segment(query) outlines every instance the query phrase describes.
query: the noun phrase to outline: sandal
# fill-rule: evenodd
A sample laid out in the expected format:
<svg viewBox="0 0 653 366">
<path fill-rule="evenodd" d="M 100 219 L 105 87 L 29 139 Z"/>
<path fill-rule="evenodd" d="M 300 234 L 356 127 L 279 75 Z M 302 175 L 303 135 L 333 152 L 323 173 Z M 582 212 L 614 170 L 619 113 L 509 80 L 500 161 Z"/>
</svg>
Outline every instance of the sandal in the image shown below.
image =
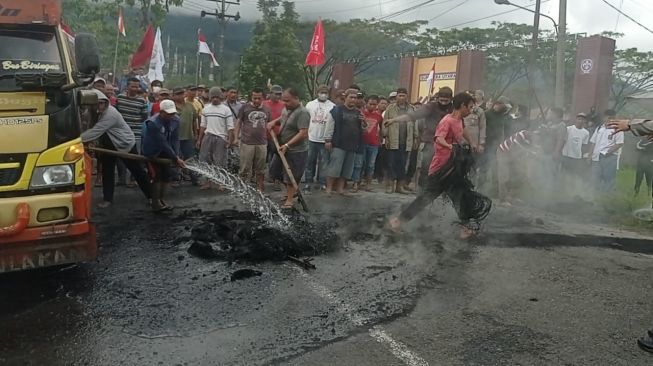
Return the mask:
<svg viewBox="0 0 653 366">
<path fill-rule="evenodd" d="M 294 204 L 289 204 L 291 205 L 285 204 L 284 203 L 281 207 L 282 210 L 292 210 L 294 208 Z"/>
</svg>

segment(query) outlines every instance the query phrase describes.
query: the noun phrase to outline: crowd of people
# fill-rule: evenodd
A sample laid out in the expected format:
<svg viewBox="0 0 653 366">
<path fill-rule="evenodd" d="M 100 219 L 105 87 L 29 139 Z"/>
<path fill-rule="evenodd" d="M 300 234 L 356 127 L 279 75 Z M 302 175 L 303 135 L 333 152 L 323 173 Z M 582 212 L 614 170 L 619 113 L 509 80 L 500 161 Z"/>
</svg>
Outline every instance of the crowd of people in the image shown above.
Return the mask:
<svg viewBox="0 0 653 366">
<path fill-rule="evenodd" d="M 177 186 L 186 180 L 202 189 L 212 189 L 211 183 L 184 169 L 184 161 L 193 158 L 231 170 L 264 193 L 267 179 L 275 190 L 286 188 L 282 208 L 291 209 L 298 194 L 280 156 L 285 158 L 292 176 L 304 193 L 322 191 L 327 195 L 349 196 L 360 191 L 384 190 L 388 194 L 428 194 L 429 199 L 421 198 L 422 205 L 448 189 L 429 178 L 451 160 L 454 145 L 465 145 L 475 163 L 465 175 L 483 194 L 498 198 L 501 205 L 510 206 L 527 190 L 554 195 L 561 180 L 566 190 L 584 192 L 582 182 L 591 181 L 599 194 L 614 191 L 620 151 L 624 143 L 624 134 L 606 126 L 616 116 L 613 110 L 606 110 L 601 117 L 579 113 L 572 124 L 565 120 L 563 110 L 553 107 L 533 125 L 525 106 L 513 105 L 505 95 L 489 101 L 481 90 L 467 91 L 455 95 L 450 87 L 440 88 L 431 99 L 410 104 L 408 90 L 400 88 L 386 96 L 367 94 L 355 84 L 344 90 L 334 91 L 325 86 L 318 86 L 315 99 L 303 103 L 298 90 L 277 85 L 242 92 L 235 87 L 222 88 L 197 85 L 167 89 L 159 80 L 146 84 L 142 78 L 132 75 L 120 81 L 118 90 L 102 78 L 96 78 L 91 86 L 99 95 L 98 120 L 81 135 L 84 142 L 96 142 L 101 148 L 148 157 L 147 168 L 126 156 L 98 154 L 97 183 L 103 187 L 103 201 L 99 207 L 109 207 L 113 201 L 114 183 L 140 187 L 156 212 L 170 209 L 163 199 L 169 186 Z M 396 229 L 409 215 L 400 216 L 390 223 Z M 637 175 L 646 178 L 650 189 L 651 168 Z M 175 162 L 178 167 L 159 163 L 153 158 Z M 117 181 L 114 167 L 119 168 Z"/>
</svg>

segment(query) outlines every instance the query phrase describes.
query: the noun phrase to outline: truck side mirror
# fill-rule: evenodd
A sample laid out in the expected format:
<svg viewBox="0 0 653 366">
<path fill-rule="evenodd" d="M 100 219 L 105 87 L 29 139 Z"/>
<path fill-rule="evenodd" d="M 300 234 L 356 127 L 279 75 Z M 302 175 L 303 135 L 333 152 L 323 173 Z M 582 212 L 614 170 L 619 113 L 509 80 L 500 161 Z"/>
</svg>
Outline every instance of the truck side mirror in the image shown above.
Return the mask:
<svg viewBox="0 0 653 366">
<path fill-rule="evenodd" d="M 98 94 L 93 90 L 79 90 L 78 93 L 78 100 L 80 105 L 84 106 L 88 106 L 97 105 L 98 103 Z"/>
<path fill-rule="evenodd" d="M 98 45 L 94 35 L 86 33 L 81 33 L 76 35 L 75 40 L 75 56 L 78 70 L 81 74 L 90 75 L 94 75 L 100 71 L 100 59 Z"/>
</svg>

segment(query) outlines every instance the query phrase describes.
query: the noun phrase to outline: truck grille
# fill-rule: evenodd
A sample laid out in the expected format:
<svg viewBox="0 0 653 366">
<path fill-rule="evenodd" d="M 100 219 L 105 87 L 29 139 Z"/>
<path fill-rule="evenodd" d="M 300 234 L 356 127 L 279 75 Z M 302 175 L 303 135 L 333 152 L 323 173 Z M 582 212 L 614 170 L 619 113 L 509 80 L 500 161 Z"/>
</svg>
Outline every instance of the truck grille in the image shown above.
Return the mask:
<svg viewBox="0 0 653 366">
<path fill-rule="evenodd" d="M 0 186 L 8 186 L 16 184 L 20 178 L 27 158 L 27 154 L 0 154 L 0 163 L 19 163 L 21 167 L 15 168 L 0 169 Z"/>
<path fill-rule="evenodd" d="M 21 168 L 12 168 L 8 169 L 0 169 L 0 186 L 7 186 L 15 184 L 20 178 L 21 172 Z"/>
</svg>

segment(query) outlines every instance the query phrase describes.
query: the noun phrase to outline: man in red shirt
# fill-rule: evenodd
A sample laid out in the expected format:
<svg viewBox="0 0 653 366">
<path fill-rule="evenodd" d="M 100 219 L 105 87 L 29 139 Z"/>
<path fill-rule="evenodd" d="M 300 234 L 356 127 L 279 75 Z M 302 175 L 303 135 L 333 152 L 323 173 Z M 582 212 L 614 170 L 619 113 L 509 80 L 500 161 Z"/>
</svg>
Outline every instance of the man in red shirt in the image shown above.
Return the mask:
<svg viewBox="0 0 653 366">
<path fill-rule="evenodd" d="M 278 85 L 273 85 L 270 89 L 269 99 L 263 101 L 262 105 L 270 111 L 270 119 L 273 121 L 280 118 L 285 107 L 285 105 L 281 99 L 283 92 L 283 88 Z M 269 164 L 272 160 L 272 158 L 276 153 L 277 151 L 269 131 L 267 133 L 268 148 L 267 151 L 267 158 L 266 160 Z M 278 136 L 279 135 L 281 126 L 278 125 L 273 128 L 273 132 Z M 280 182 L 275 182 L 274 190 L 281 190 Z"/>
<path fill-rule="evenodd" d="M 394 231 L 400 231 L 402 223 L 408 222 L 434 200 L 444 192 L 449 197 L 457 211 L 460 220 L 461 228 L 460 239 L 467 239 L 473 235 L 475 231 L 467 225 L 472 220 L 481 220 L 486 217 L 491 207 L 491 201 L 486 197 L 472 191 L 473 187 L 467 176 L 473 164 L 470 151 L 462 146 L 464 135 L 463 119 L 473 111 L 475 104 L 473 96 L 466 93 L 459 93 L 453 99 L 453 112 L 445 116 L 439 123 L 434 136 L 436 153 L 432 159 L 426 184 L 423 191 L 399 216 L 390 219 L 389 226 Z M 485 202 L 470 202 L 466 202 L 473 199 Z M 472 146 L 473 150 L 478 147 Z"/>
<path fill-rule="evenodd" d="M 360 154 L 357 154 L 352 179 L 354 182 L 353 190 L 358 191 L 361 178 L 365 178 L 362 188 L 367 191 L 372 191 L 371 186 L 371 182 L 374 172 L 376 160 L 381 142 L 381 133 L 380 124 L 384 120 L 378 110 L 379 97 L 375 95 L 369 95 L 366 100 L 366 104 L 363 110 L 363 114 L 366 125 L 363 134 L 363 148 Z"/>
<path fill-rule="evenodd" d="M 160 102 L 163 100 L 167 99 L 171 99 L 170 96 L 170 90 L 163 88 L 158 91 L 157 96 L 157 100 L 156 102 L 152 104 L 151 112 L 150 115 L 153 116 L 159 113 L 160 111 Z"/>
</svg>

